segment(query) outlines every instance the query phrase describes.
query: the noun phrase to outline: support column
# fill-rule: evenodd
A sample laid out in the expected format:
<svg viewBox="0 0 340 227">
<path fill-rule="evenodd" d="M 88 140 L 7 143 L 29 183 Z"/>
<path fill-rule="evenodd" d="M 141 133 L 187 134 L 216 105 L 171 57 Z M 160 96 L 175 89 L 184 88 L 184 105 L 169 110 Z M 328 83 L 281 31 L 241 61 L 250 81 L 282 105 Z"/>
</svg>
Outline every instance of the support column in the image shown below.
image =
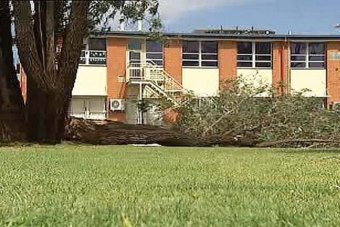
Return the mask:
<svg viewBox="0 0 340 227">
<path fill-rule="evenodd" d="M 126 57 L 128 41 L 126 38 L 108 38 L 107 41 L 107 94 L 108 101 L 111 99 L 127 99 L 127 83 L 121 79 L 125 78 L 126 74 Z M 112 112 L 109 108 L 108 113 L 108 118 L 115 121 L 126 122 L 126 113 L 123 111 L 118 111 Z"/>
<path fill-rule="evenodd" d="M 278 94 L 279 95 L 288 94 L 290 91 L 289 75 L 290 69 L 290 62 L 289 58 L 290 54 L 289 48 L 289 44 L 285 42 L 274 42 L 273 45 L 273 60 L 272 58 L 273 66 L 273 78 L 272 78 L 274 89 L 275 87 Z"/>
<path fill-rule="evenodd" d="M 166 40 L 164 48 L 164 65 L 165 71 L 169 73 L 175 80 L 182 84 L 182 41 L 177 39 L 173 39 L 169 40 Z"/>
<path fill-rule="evenodd" d="M 327 88 L 328 96 L 327 104 L 328 106 L 340 101 L 340 42 L 331 42 L 327 44 Z"/>
<path fill-rule="evenodd" d="M 218 58 L 219 64 L 219 73 L 220 87 L 223 87 L 223 85 L 226 81 L 235 80 L 237 76 L 237 43 L 233 41 L 220 41 L 219 44 Z"/>
</svg>

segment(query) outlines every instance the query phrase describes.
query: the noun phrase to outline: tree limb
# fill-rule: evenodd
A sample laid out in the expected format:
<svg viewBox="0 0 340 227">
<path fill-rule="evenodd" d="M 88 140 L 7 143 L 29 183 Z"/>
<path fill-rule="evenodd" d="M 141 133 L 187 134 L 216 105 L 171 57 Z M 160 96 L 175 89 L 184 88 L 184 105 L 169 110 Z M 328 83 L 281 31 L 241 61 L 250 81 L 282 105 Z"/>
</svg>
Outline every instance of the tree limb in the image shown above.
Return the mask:
<svg viewBox="0 0 340 227">
<path fill-rule="evenodd" d="M 43 65 L 40 59 L 39 54 L 37 49 L 36 38 L 34 32 L 34 23 L 33 25 L 31 6 L 29 1 L 13 0 L 14 10 L 14 15 L 16 18 L 16 31 L 18 42 L 20 60 L 26 73 L 38 85 L 39 89 L 46 90 L 51 90 L 55 88 L 53 83 L 44 71 Z"/>
</svg>

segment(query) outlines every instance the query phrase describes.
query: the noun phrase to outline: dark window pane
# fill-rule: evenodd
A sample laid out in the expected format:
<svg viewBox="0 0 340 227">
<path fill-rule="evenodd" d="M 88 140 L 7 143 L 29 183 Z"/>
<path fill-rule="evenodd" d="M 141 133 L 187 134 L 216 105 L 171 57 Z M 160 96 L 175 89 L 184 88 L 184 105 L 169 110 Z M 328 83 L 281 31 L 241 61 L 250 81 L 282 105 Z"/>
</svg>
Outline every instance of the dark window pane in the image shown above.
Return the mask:
<svg viewBox="0 0 340 227">
<path fill-rule="evenodd" d="M 306 60 L 306 56 L 291 56 L 291 61 L 305 61 Z"/>
<path fill-rule="evenodd" d="M 199 59 L 199 55 L 197 54 L 183 54 L 183 59 L 191 59 L 196 60 L 197 59 L 198 60 Z"/>
<path fill-rule="evenodd" d="M 163 59 L 163 54 L 155 54 L 147 53 L 146 56 L 147 59 Z"/>
<path fill-rule="evenodd" d="M 141 40 L 136 39 L 132 39 L 131 41 L 130 39 L 128 46 L 129 50 L 140 50 L 142 49 L 142 45 Z"/>
<path fill-rule="evenodd" d="M 252 62 L 238 62 L 237 65 L 239 67 L 252 67 Z"/>
<path fill-rule="evenodd" d="M 325 63 L 323 62 L 310 62 L 309 65 L 310 68 L 325 68 Z"/>
<path fill-rule="evenodd" d="M 252 54 L 252 43 L 250 42 L 239 42 L 237 45 L 238 50 L 238 54 Z"/>
<path fill-rule="evenodd" d="M 86 51 L 82 51 L 81 53 L 81 57 L 85 57 L 86 53 Z"/>
<path fill-rule="evenodd" d="M 304 54 L 308 53 L 306 51 L 306 44 L 304 43 L 292 43 L 291 46 L 291 54 Z"/>
<path fill-rule="evenodd" d="M 202 61 L 202 66 L 209 67 L 218 67 L 218 62 L 216 61 Z"/>
<path fill-rule="evenodd" d="M 100 38 L 93 38 L 89 39 L 89 50 L 100 50 L 105 51 L 106 49 L 106 39 Z"/>
<path fill-rule="evenodd" d="M 256 56 L 256 60 L 261 61 L 271 61 L 271 56 Z"/>
<path fill-rule="evenodd" d="M 183 61 L 183 66 L 199 66 L 199 62 L 197 61 Z"/>
<path fill-rule="evenodd" d="M 325 45 L 322 43 L 309 43 L 309 53 L 312 54 L 324 54 L 325 52 Z"/>
<path fill-rule="evenodd" d="M 161 42 L 153 41 L 147 41 L 146 44 L 146 51 L 149 52 L 163 52 L 163 46 Z"/>
<path fill-rule="evenodd" d="M 251 61 L 253 57 L 252 55 L 238 55 L 237 58 L 239 60 L 250 60 Z"/>
<path fill-rule="evenodd" d="M 271 43 L 265 43 L 259 42 L 255 44 L 255 49 L 256 49 L 255 53 L 258 54 L 271 54 L 272 50 L 271 52 Z"/>
<path fill-rule="evenodd" d="M 325 61 L 325 57 L 323 56 L 310 56 L 309 59 L 311 61 Z"/>
<path fill-rule="evenodd" d="M 291 65 L 292 68 L 305 68 L 306 67 L 306 63 L 304 62 L 292 62 Z"/>
<path fill-rule="evenodd" d="M 197 41 L 183 41 L 183 53 L 199 53 L 199 42 Z"/>
<path fill-rule="evenodd" d="M 130 52 L 130 54 L 129 59 L 132 60 L 140 60 L 141 56 L 140 53 L 132 52 Z"/>
<path fill-rule="evenodd" d="M 205 60 L 218 60 L 218 55 L 210 55 L 202 54 L 202 59 Z"/>
<path fill-rule="evenodd" d="M 262 68 L 271 68 L 271 62 L 256 62 L 255 65 L 255 67 Z"/>
<path fill-rule="evenodd" d="M 218 43 L 216 42 L 201 42 L 201 52 L 204 53 L 218 53 Z"/>
<path fill-rule="evenodd" d="M 151 64 L 155 64 L 159 66 L 163 66 L 163 61 L 161 60 L 147 60 L 147 62 Z"/>
</svg>

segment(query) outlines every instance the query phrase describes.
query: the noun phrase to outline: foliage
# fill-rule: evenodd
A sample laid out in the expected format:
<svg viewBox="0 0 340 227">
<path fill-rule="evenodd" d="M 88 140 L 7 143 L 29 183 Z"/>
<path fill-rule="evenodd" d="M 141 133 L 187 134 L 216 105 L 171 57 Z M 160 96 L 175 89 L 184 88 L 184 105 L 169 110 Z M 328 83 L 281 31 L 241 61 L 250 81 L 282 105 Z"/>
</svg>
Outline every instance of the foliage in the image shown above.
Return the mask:
<svg viewBox="0 0 340 227">
<path fill-rule="evenodd" d="M 0 208 L 0 226 L 125 226 L 161 226 L 321 226 L 339 226 L 338 209 L 340 205 L 339 194 L 339 151 L 323 151 L 279 150 L 203 148 L 152 148 L 130 147 L 97 147 L 64 145 L 52 147 L 44 146 L 0 148 Z"/>
<path fill-rule="evenodd" d="M 252 141 L 251 143 L 255 143 L 266 141 L 274 141 L 286 139 L 319 139 L 340 140 L 340 116 L 335 112 L 331 112 L 322 108 L 323 103 L 323 99 L 310 97 L 303 97 L 306 91 L 289 95 L 277 95 L 276 90 L 264 83 L 254 85 L 253 81 L 247 81 L 241 78 L 234 81 L 227 81 L 224 88 L 217 97 L 200 98 L 190 95 L 181 107 L 177 109 L 181 116 L 174 126 L 177 129 L 187 134 L 193 135 L 199 138 L 204 139 L 212 137 L 220 141 L 230 138 L 234 140 L 245 139 Z"/>
<path fill-rule="evenodd" d="M 25 112 L 26 120 L 22 125 L 27 125 L 27 139 L 33 142 L 54 144 L 60 143 L 64 135 L 65 121 L 68 111 L 79 64 L 84 39 L 89 35 L 89 31 L 93 30 L 97 24 L 107 25 L 108 21 L 118 17 L 122 20 L 135 22 L 141 19 L 147 19 L 152 22 L 150 31 L 157 30 L 161 25 L 157 17 L 158 0 L 110 0 L 74 1 L 65 0 L 47 1 L 33 0 L 35 1 L 3 0 L 0 11 L 12 9 L 17 44 L 21 65 L 27 76 L 27 91 L 26 104 L 20 111 Z M 14 69 L 12 74 L 7 76 L 17 80 Z M 4 59 L 12 59 L 13 52 L 4 57 Z M 11 26 L 8 26 L 6 32 L 11 35 Z M 20 94 L 19 82 L 15 91 Z"/>
</svg>

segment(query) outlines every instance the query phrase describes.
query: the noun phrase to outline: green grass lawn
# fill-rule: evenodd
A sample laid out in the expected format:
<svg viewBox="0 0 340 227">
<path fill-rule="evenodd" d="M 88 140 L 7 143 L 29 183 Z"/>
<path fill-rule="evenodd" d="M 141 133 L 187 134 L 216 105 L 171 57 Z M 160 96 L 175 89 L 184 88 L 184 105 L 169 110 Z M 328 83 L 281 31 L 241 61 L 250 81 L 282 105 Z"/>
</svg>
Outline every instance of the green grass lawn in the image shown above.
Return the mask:
<svg viewBox="0 0 340 227">
<path fill-rule="evenodd" d="M 148 148 L 121 146 L 105 147 L 77 146 L 64 145 L 52 147 L 0 148 L 0 226 L 182 226 L 340 226 L 340 151 L 301 150 L 216 148 Z"/>
</svg>

